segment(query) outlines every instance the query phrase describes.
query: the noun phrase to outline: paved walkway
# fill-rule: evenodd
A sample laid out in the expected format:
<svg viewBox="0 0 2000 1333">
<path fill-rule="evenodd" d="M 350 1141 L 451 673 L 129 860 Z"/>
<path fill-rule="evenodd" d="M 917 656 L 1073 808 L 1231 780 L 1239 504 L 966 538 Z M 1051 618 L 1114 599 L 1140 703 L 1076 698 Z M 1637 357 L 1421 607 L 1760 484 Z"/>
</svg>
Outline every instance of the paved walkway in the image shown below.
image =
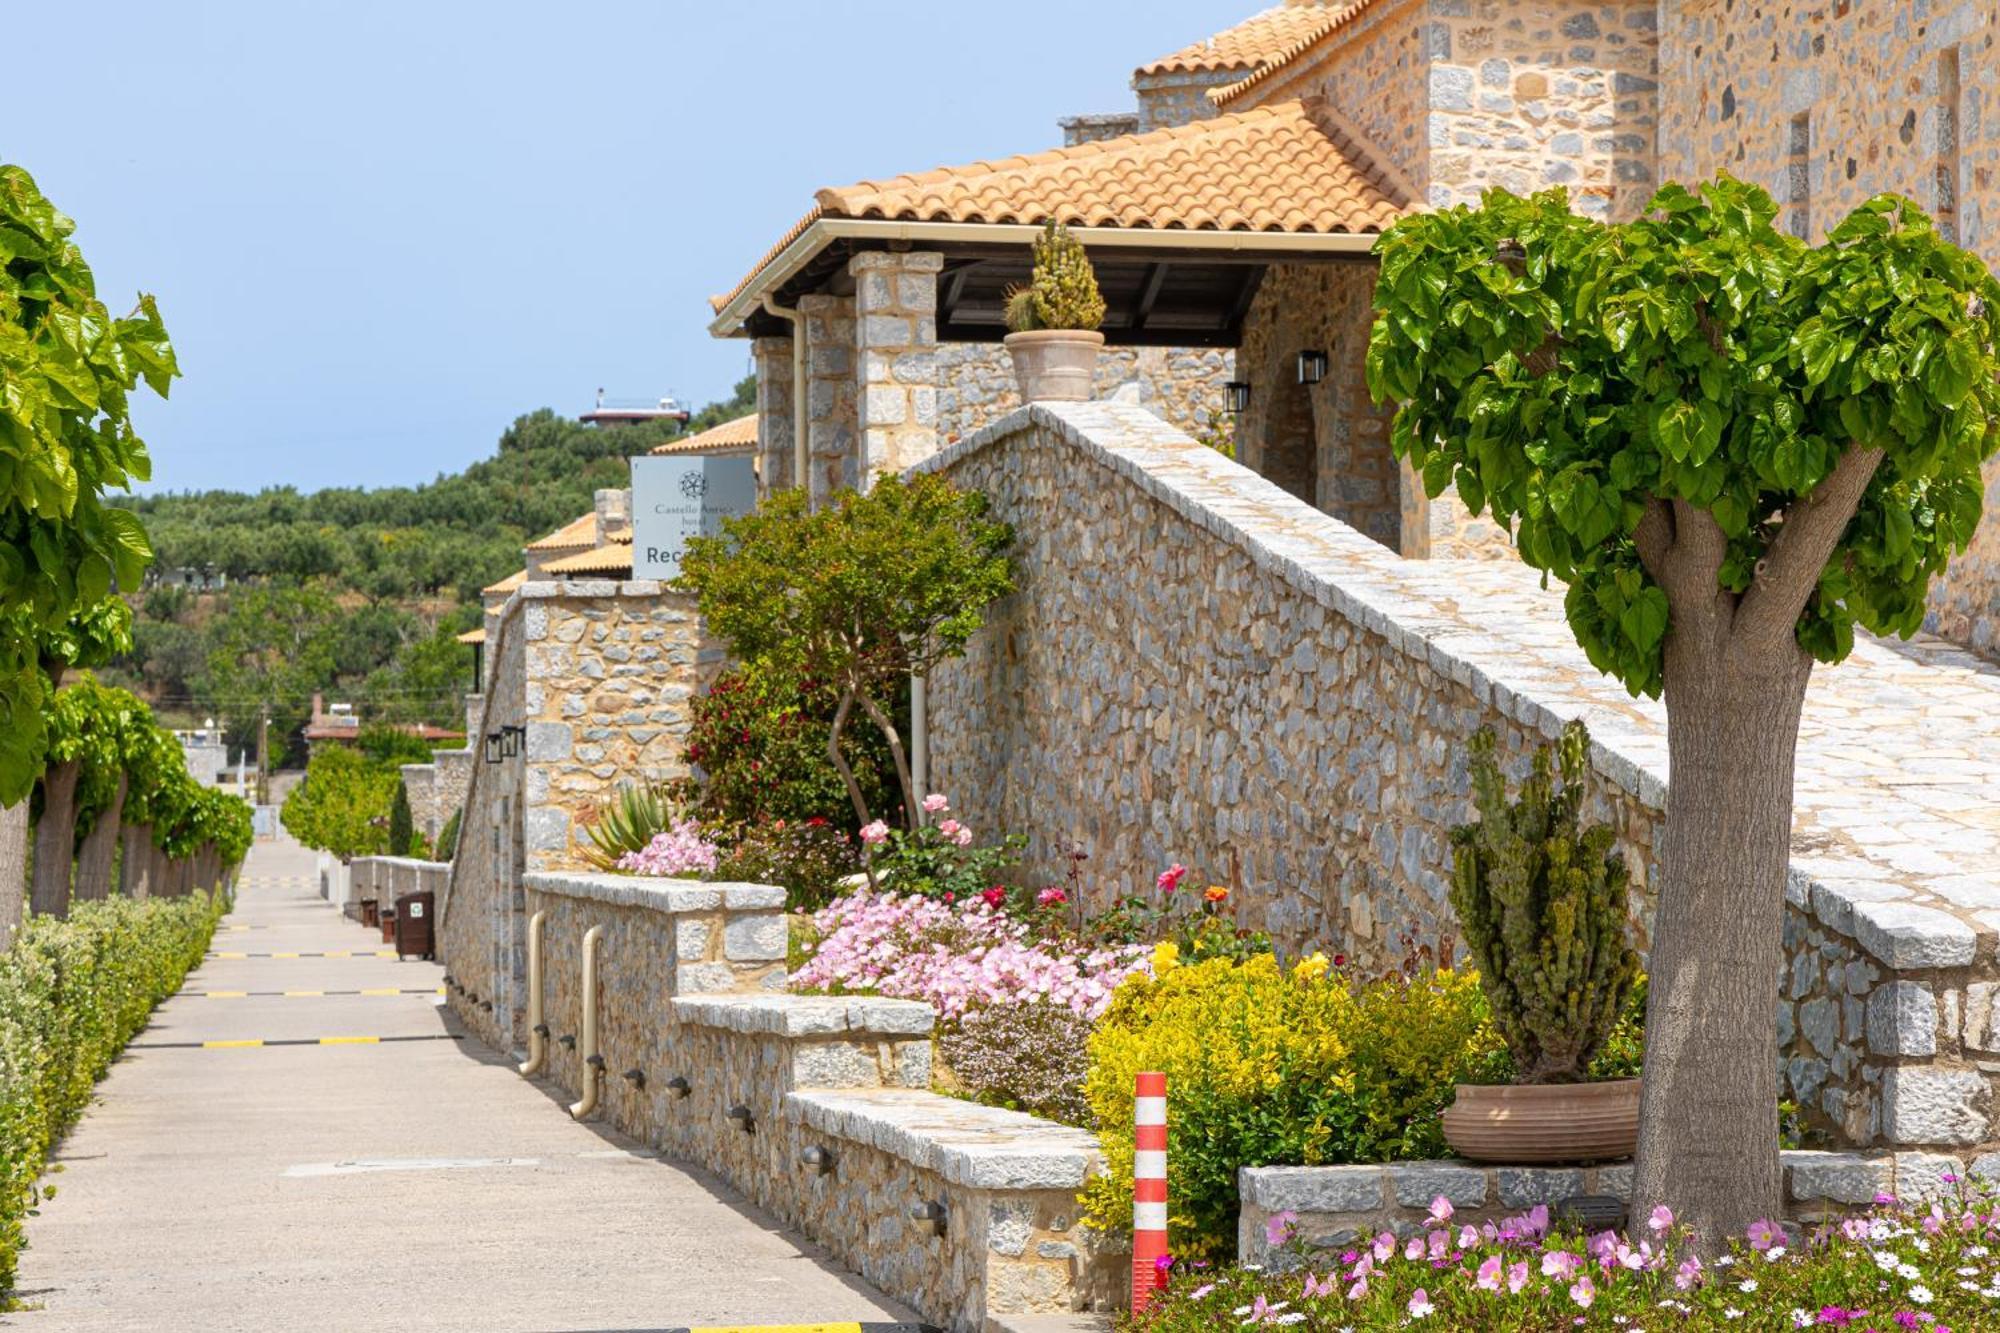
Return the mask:
<svg viewBox="0 0 2000 1333">
<path fill-rule="evenodd" d="M 40 1330 L 655 1330 L 683 1325 L 913 1319 L 709 1178 L 659 1160 L 610 1131 L 572 1122 L 555 1095 L 529 1083 L 474 1039 L 461 1039 L 437 1000 L 438 966 L 377 956 L 377 936 L 338 916 L 310 886 L 311 856 L 290 842 L 258 845 L 211 957 L 164 1007 L 99 1089 L 101 1099 L 60 1149 L 57 1194 L 30 1224 L 18 1295 L 41 1308 L 0 1318 L 0 1328 Z M 204 1046 L 208 1043 L 328 1038 L 379 1038 L 378 1043 Z"/>
</svg>

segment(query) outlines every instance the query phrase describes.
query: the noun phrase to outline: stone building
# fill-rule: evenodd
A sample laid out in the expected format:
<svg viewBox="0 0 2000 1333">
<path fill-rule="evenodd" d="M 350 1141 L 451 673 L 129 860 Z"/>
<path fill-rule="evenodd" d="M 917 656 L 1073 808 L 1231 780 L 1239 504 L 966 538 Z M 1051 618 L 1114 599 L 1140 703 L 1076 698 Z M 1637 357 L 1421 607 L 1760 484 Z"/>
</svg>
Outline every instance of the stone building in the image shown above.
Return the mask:
<svg viewBox="0 0 2000 1333">
<path fill-rule="evenodd" d="M 766 487 L 793 485 L 802 466 L 818 495 L 915 462 L 1018 405 L 1000 349 L 1000 299 L 1027 274 L 1026 242 L 1047 218 L 1066 222 L 1091 249 L 1110 309 L 1099 396 L 1136 400 L 1199 437 L 1231 436 L 1240 462 L 1407 557 L 1511 558 L 1505 533 L 1446 494 L 1432 501 L 1390 454 L 1386 414 L 1369 402 L 1362 377 L 1375 268 L 1368 251 L 1380 229 L 1409 209 L 1475 203 L 1482 189 L 1567 187 L 1576 210 L 1613 221 L 1635 216 L 1660 182 L 1730 171 L 1771 188 L 1795 233 L 1817 239 L 1853 205 L 1883 189 L 1911 195 L 1989 263 L 2000 257 L 1983 224 L 1997 187 L 1991 4 L 1783 3 L 1778 0 L 1296 0 L 1264 11 L 1134 71 L 1135 111 L 1064 120 L 1064 148 L 819 191 L 813 207 L 716 306 L 715 334 L 754 338 L 764 416 L 758 444 Z M 2000 647 L 2000 520 L 1991 519 L 1932 592 L 1932 629 L 1984 652 Z M 1247 406 L 1230 418 L 1217 391 L 1225 379 L 1249 386 Z M 808 402 L 803 441 L 792 430 L 792 398 Z M 1988 471 L 1989 498 L 2000 502 L 2000 462 Z"/>
</svg>

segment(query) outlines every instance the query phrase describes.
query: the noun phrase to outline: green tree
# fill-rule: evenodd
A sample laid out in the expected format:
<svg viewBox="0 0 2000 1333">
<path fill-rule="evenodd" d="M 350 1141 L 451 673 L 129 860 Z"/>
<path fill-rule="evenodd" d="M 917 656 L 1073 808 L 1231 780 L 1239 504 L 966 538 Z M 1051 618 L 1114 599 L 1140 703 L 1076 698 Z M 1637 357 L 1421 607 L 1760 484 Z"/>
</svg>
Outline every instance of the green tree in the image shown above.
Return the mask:
<svg viewBox="0 0 2000 1333">
<path fill-rule="evenodd" d="M 209 655 L 198 687 L 231 734 L 252 745 L 263 716 L 271 717 L 271 765 L 279 765 L 291 738 L 307 719 L 311 694 L 332 680 L 342 617 L 334 598 L 321 587 L 275 583 L 233 591 L 223 613 L 208 628 Z"/>
<path fill-rule="evenodd" d="M 406 782 L 397 781 L 390 809 L 387 836 L 389 854 L 396 856 L 409 856 L 415 830 Z"/>
<path fill-rule="evenodd" d="M 991 602 L 1011 590 L 1010 527 L 988 520 L 985 496 L 958 491 L 940 477 L 928 474 L 906 481 L 892 475 L 878 478 L 868 493 L 845 492 L 816 512 L 798 488 L 773 494 L 755 513 L 726 521 L 722 536 L 691 539 L 679 585 L 695 595 L 710 628 L 744 661 L 801 681 L 822 683 L 837 692 L 826 748 L 862 824 L 871 818 L 865 795 L 839 743 L 850 712 L 857 703 L 881 732 L 893 758 L 909 828 L 920 824 L 906 750 L 891 714 L 894 696 L 909 675 L 926 675 L 938 662 L 961 655 Z"/>
<path fill-rule="evenodd" d="M 1763 191 L 1725 176 L 1695 192 L 1669 184 L 1636 221 L 1608 226 L 1573 215 L 1561 190 L 1524 199 L 1492 190 L 1479 207 L 1407 218 L 1383 236 L 1368 377 L 1376 397 L 1400 402 L 1391 439 L 1435 496 L 1453 481 L 1466 505 L 1512 524 L 1521 558 L 1567 584 L 1568 621 L 1591 661 L 1633 691 L 1666 696 L 1671 780 L 1659 872 L 1634 1216 L 1666 1200 L 1712 1244 L 1779 1209 L 1775 1011 L 1799 715 L 1813 662 L 1838 662 L 1851 650 L 1855 626 L 1907 635 L 1921 626 L 1927 583 L 1971 538 L 1981 508 L 1980 463 L 1995 451 L 2000 290 L 1979 260 L 1943 240 L 1914 204 L 1884 195 L 1861 206 L 1813 248 L 1774 229 L 1775 205 Z"/>
<path fill-rule="evenodd" d="M 311 756 L 304 779 L 288 796 L 281 811 L 281 822 L 301 843 L 347 860 L 356 856 L 379 855 L 387 848 L 389 816 L 401 775 L 393 764 L 373 759 L 342 745 L 322 745 Z"/>
<path fill-rule="evenodd" d="M 42 707 L 45 690 L 36 629 L 57 630 L 78 606 L 100 603 L 114 582 L 135 590 L 151 552 L 143 527 L 131 513 L 102 505 L 101 496 L 149 477 L 147 451 L 129 422 L 128 395 L 142 380 L 163 398 L 179 368 L 152 297 L 142 295 L 133 313 L 115 319 L 96 295 L 93 274 L 70 237 L 75 225 L 43 196 L 28 173 L 16 165 L 0 165 L 0 378 L 7 385 L 0 410 L 0 610 L 26 610 L 29 626 L 12 616 L 0 617 L 0 804 L 13 804 L 27 794 L 41 767 L 45 736 Z"/>
</svg>

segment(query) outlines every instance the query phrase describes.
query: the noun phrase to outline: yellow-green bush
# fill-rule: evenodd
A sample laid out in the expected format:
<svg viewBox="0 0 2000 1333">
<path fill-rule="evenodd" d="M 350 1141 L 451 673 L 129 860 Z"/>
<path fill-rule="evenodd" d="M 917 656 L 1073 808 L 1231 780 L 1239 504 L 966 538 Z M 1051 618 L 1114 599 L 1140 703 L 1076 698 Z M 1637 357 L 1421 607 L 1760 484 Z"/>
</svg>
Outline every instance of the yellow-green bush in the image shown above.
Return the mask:
<svg viewBox="0 0 2000 1333">
<path fill-rule="evenodd" d="M 77 905 L 68 920 L 31 916 L 9 950 L 0 954 L 0 1308 L 4 1308 L 13 1287 L 24 1219 L 37 1197 L 37 1184 L 47 1153 L 87 1106 L 94 1085 L 126 1042 L 145 1025 L 153 1007 L 178 989 L 187 972 L 201 961 L 223 907 L 222 897 L 198 894 L 189 897 L 135 901 L 119 899 Z"/>
<path fill-rule="evenodd" d="M 1315 958 L 1287 970 L 1267 955 L 1239 963 L 1223 957 L 1187 966 L 1167 965 L 1156 978 L 1134 977 L 1120 988 L 1090 1043 L 1091 1066 L 1085 1089 L 1110 1170 L 1085 1188 L 1085 1217 L 1096 1227 L 1121 1231 L 1131 1226 L 1134 1076 L 1143 1069 L 1166 1072 L 1171 1142 L 1169 1241 L 1176 1256 L 1226 1259 L 1235 1247 L 1238 1167 L 1271 1164 L 1319 1164 L 1419 1159 L 1444 1155 L 1439 1119 L 1456 1083 L 1470 1075 L 1498 1046 L 1475 975 L 1444 970 L 1413 979 L 1354 984 Z"/>
</svg>

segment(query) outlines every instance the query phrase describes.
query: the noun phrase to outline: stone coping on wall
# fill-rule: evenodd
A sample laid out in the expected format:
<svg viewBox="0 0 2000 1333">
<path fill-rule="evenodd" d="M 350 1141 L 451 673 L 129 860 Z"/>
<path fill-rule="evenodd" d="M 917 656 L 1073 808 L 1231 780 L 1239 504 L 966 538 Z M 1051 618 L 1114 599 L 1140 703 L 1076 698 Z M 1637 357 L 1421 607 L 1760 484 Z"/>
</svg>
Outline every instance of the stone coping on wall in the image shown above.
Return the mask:
<svg viewBox="0 0 2000 1333">
<path fill-rule="evenodd" d="M 1407 560 L 1137 407 L 1109 402 L 1031 404 L 914 466 L 912 472 L 947 472 L 970 456 L 1033 428 L 1050 432 L 1188 522 L 1243 552 L 1254 566 L 1456 682 L 1529 730 L 1553 738 L 1569 718 L 1583 718 L 1592 729 L 1592 765 L 1601 776 L 1654 809 L 1664 809 L 1668 763 L 1665 709 L 1659 701 L 1634 698 L 1589 665 L 1566 625 L 1560 587 L 1541 589 L 1537 572 L 1518 562 Z M 1847 663 L 1815 672 L 1800 729 L 1790 899 L 1894 969 L 1921 970 L 1994 963 L 2000 942 L 2000 823 L 1988 818 L 2000 780 L 2000 668 L 1930 635 L 1897 643 L 1861 634 Z"/>
<path fill-rule="evenodd" d="M 783 887 L 748 883 L 701 881 L 600 872 L 533 872 L 522 876 L 525 888 L 620 907 L 639 908 L 677 914 L 722 911 L 736 912 L 782 910 L 787 897 Z"/>
<path fill-rule="evenodd" d="M 933 1029 L 937 1011 L 920 1001 L 838 996 L 749 994 L 677 997 L 672 1004 L 676 1020 L 681 1023 L 715 1028 L 739 1034 L 799 1039 L 824 1036 L 871 1036 L 904 1037 L 928 1035 Z"/>
<path fill-rule="evenodd" d="M 422 870 L 449 871 L 451 863 L 434 861 L 417 858 L 381 855 L 356 858 L 352 864 L 358 865 L 364 863 L 385 867 Z"/>
<path fill-rule="evenodd" d="M 1015 1112 L 914 1089 L 878 1088 L 850 1090 L 799 1090 L 786 1095 L 786 1113 L 808 1127 L 830 1137 L 865 1144 L 962 1188 L 987 1190 L 1078 1189 L 1104 1166 L 1097 1138 L 1087 1132 Z"/>
</svg>

